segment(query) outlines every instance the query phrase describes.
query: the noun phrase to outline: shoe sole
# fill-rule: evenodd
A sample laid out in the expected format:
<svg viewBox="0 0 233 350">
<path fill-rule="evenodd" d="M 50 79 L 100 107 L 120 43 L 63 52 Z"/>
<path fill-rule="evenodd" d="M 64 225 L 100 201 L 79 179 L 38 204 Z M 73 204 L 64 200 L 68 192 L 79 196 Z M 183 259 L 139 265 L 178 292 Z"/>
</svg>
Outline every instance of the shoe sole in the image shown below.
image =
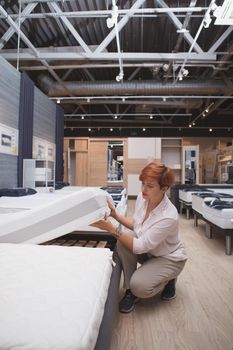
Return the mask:
<svg viewBox="0 0 233 350">
<path fill-rule="evenodd" d="M 160 298 L 165 301 L 169 301 L 175 299 L 176 297 L 176 295 L 173 296 L 169 298 L 163 297 Z"/>
<path fill-rule="evenodd" d="M 133 311 L 135 307 L 135 306 L 140 300 L 141 299 L 136 299 L 134 303 L 130 309 L 119 309 L 119 312 L 122 313 L 129 313 Z"/>
</svg>

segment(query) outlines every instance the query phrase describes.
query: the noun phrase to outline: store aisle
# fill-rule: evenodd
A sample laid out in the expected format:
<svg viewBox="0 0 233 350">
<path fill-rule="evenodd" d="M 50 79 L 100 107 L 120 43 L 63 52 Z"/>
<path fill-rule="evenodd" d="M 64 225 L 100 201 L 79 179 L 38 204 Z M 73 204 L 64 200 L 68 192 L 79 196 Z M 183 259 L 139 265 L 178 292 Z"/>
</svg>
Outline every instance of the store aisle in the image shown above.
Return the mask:
<svg viewBox="0 0 233 350">
<path fill-rule="evenodd" d="M 169 302 L 161 301 L 159 296 L 140 302 L 131 314 L 120 314 L 113 334 L 111 350 L 121 350 L 125 349 L 138 350 L 203 350 L 207 349 L 216 350 L 233 350 L 233 344 L 233 255 L 229 256 L 225 255 L 225 239 L 220 235 L 210 240 L 205 236 L 205 223 L 200 220 L 198 228 L 194 227 L 192 218 L 188 221 L 184 215 L 180 215 L 180 230 L 189 258 L 184 270 L 178 280 L 177 287 L 177 298 Z M 129 212 L 133 209 L 134 201 L 129 201 Z M 120 289 L 120 295 L 124 292 Z"/>
</svg>

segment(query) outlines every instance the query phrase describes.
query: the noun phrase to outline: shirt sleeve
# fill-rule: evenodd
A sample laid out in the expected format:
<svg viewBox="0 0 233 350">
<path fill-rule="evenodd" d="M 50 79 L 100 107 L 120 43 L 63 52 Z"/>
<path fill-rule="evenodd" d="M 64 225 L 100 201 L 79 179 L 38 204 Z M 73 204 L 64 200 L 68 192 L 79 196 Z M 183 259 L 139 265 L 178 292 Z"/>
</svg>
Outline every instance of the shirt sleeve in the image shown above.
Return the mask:
<svg viewBox="0 0 233 350">
<path fill-rule="evenodd" d="M 135 237 L 133 240 L 133 253 L 137 254 L 141 254 L 146 253 L 154 249 L 170 236 L 175 236 L 177 231 L 177 221 L 171 218 L 165 218 L 153 224 L 138 238 Z"/>
</svg>

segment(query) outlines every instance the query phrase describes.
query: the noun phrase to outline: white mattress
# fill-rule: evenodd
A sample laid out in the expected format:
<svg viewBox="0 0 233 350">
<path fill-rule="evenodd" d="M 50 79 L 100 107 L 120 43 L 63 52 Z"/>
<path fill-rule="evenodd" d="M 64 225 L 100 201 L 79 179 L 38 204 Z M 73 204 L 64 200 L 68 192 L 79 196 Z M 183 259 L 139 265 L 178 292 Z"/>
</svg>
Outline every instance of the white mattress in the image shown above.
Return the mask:
<svg viewBox="0 0 233 350">
<path fill-rule="evenodd" d="M 229 201 L 233 201 L 233 195 L 231 199 L 229 194 L 229 196 L 228 198 L 223 194 L 217 193 L 213 192 L 213 193 L 202 192 L 200 193 L 193 193 L 192 196 L 192 208 L 197 212 L 201 214 L 202 215 L 204 202 L 208 202 L 217 198 L 218 198 L 221 200 L 227 199 Z"/>
<path fill-rule="evenodd" d="M 208 187 L 209 188 L 205 188 L 198 190 L 199 189 L 194 190 L 190 189 L 179 190 L 179 199 L 191 205 L 192 203 L 192 195 L 198 193 L 206 192 L 209 191 L 210 193 L 214 192 L 218 193 L 220 192 L 226 194 L 233 195 L 233 189 L 224 188 L 220 188 Z"/>
<path fill-rule="evenodd" d="M 189 189 L 179 190 L 179 199 L 185 202 L 190 204 L 191 206 L 192 202 L 192 195 L 195 193 L 205 192 L 207 191 L 203 188 L 204 189 Z"/>
<path fill-rule="evenodd" d="M 48 246 L 40 246 L 28 244 L 0 244 L 0 337 L 0 350 L 90 350 L 94 349 L 104 311 L 112 268 L 111 258 L 112 254 L 110 249 Z"/>
<path fill-rule="evenodd" d="M 233 207 L 231 208 L 224 207 L 221 209 L 217 209 L 208 205 L 207 203 L 204 203 L 203 208 L 203 212 L 202 214 L 205 219 L 219 227 L 225 229 L 233 229 Z"/>
<path fill-rule="evenodd" d="M 82 225 L 88 225 L 103 218 L 110 213 L 107 203 L 107 193 L 101 189 L 95 188 L 81 188 L 70 189 L 66 188 L 52 192 L 37 193 L 33 195 L 20 197 L 0 197 L 0 242 L 5 243 L 20 243 L 24 242 L 31 243 L 41 243 L 79 229 Z"/>
</svg>

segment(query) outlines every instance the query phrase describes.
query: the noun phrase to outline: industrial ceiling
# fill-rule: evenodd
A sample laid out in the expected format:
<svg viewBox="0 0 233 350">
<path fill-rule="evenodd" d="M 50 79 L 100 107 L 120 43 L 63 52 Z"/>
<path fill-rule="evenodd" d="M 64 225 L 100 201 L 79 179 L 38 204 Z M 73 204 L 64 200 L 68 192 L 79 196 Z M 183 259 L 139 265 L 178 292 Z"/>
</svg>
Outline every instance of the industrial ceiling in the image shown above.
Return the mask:
<svg viewBox="0 0 233 350">
<path fill-rule="evenodd" d="M 0 0 L 0 55 L 22 72 L 26 73 L 40 89 L 64 109 L 64 136 L 162 136 L 166 137 L 201 136 L 232 136 L 233 120 L 233 0 L 188 0 L 136 0 L 132 1 L 120 0 L 17 0 Z"/>
</svg>

